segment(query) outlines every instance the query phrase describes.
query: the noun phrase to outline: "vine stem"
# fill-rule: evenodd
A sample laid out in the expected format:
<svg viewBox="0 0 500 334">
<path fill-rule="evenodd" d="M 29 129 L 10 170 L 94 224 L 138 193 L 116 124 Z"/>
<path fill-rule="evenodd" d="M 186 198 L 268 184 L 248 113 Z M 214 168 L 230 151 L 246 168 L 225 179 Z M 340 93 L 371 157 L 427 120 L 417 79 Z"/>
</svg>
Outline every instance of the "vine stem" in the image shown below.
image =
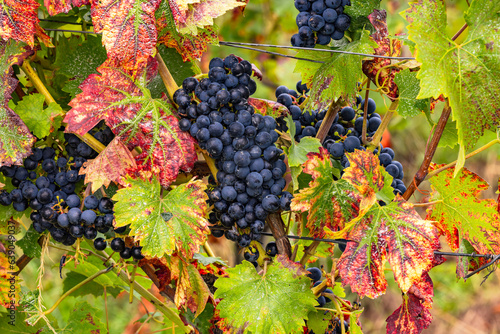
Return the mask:
<svg viewBox="0 0 500 334">
<path fill-rule="evenodd" d="M 304 266 L 306 264 L 310 257 L 314 255 L 318 246 L 320 245 L 320 241 L 313 241 L 305 250 L 304 254 L 301 259 L 300 262 L 300 264 Z"/>
<path fill-rule="evenodd" d="M 91 282 L 92 281 L 99 276 L 108 272 L 113 268 L 113 265 L 109 266 L 109 267 L 99 271 L 91 276 L 87 277 L 87 278 L 70 289 L 59 298 L 51 308 L 43 312 L 43 315 L 47 316 L 48 315 L 54 311 L 57 307 L 65 298 L 78 289 L 87 283 Z"/>
<path fill-rule="evenodd" d="M 427 148 L 425 154 L 424 159 L 419 169 L 415 175 L 412 182 L 409 185 L 406 191 L 403 196 L 404 200 L 408 200 L 412 195 L 420 184 L 426 177 L 428 173 L 429 166 L 436 151 L 439 142 L 443 133 L 446 124 L 448 120 L 451 113 L 451 109 L 448 99 L 447 102 L 443 110 L 430 143 Z"/>
<path fill-rule="evenodd" d="M 365 97 L 364 102 L 365 100 L 363 111 L 363 121 L 362 136 L 362 140 L 363 144 L 367 145 L 367 136 L 366 138 L 367 128 L 366 124 L 367 122 L 367 115 L 368 101 L 370 89 L 370 85 L 371 81 L 369 79 L 367 82 L 367 88 L 365 93 Z"/>
<path fill-rule="evenodd" d="M 40 93 L 44 96 L 47 103 L 48 104 L 52 103 L 56 103 L 56 102 L 47 89 L 36 72 L 35 71 L 31 66 L 28 60 L 25 60 L 22 65 L 21 67 L 39 93 Z"/>
<path fill-rule="evenodd" d="M 267 218 L 268 227 L 269 226 L 275 239 L 279 254 L 285 254 L 290 259 L 292 254 L 291 249 L 291 245 L 289 240 L 285 232 L 285 228 L 284 223 L 279 212 L 277 213 L 271 213 Z"/>
<path fill-rule="evenodd" d="M 444 201 L 442 200 L 438 200 L 434 201 L 425 203 L 413 203 L 412 205 L 415 207 L 423 207 L 432 205 L 436 204 L 441 203 Z"/>
<path fill-rule="evenodd" d="M 205 251 L 209 257 L 216 257 L 208 242 L 209 241 L 206 241 L 203 246 L 203 247 Z"/>
<path fill-rule="evenodd" d="M 370 145 L 377 147 L 380 143 L 382 136 L 390 121 L 395 114 L 399 103 L 399 100 L 394 100 L 391 104 L 387 113 L 385 114 L 379 127 L 374 135 L 371 140 Z M 365 108 L 367 104 L 365 101 Z"/>
<path fill-rule="evenodd" d="M 216 181 L 217 183 L 217 167 L 216 167 L 214 159 L 209 156 L 208 154 L 203 151 L 202 150 L 202 154 L 209 168 L 212 175 Z"/>
<path fill-rule="evenodd" d="M 500 144 L 500 139 L 496 139 L 491 141 L 485 145 L 479 148 L 465 156 L 465 160 L 487 149 L 496 144 Z M 428 178 L 432 177 L 445 170 L 456 165 L 457 161 L 455 159 L 455 161 L 437 169 L 428 174 L 427 177 Z"/>
<path fill-rule="evenodd" d="M 337 102 L 333 101 L 330 104 L 328 110 L 318 131 L 316 136 L 320 141 L 322 144 L 326 137 L 332 125 L 334 120 L 338 113 L 341 108 L 342 103 L 340 98 Z"/>
<path fill-rule="evenodd" d="M 158 65 L 159 73 L 164 83 L 167 90 L 168 96 L 171 102 L 176 106 L 177 106 L 173 98 L 175 91 L 179 88 L 170 72 L 167 67 L 160 54 L 157 51 L 156 57 L 155 57 L 158 62 Z"/>
</svg>

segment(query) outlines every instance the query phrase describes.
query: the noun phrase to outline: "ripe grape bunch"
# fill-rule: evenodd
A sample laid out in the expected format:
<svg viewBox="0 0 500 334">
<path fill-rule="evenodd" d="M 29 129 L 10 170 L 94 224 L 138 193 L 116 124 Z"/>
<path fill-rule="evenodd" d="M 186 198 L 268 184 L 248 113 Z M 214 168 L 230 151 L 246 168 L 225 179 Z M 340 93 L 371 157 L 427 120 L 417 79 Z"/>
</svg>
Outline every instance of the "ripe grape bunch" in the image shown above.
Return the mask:
<svg viewBox="0 0 500 334">
<path fill-rule="evenodd" d="M 349 16 L 344 13 L 344 7 L 352 5 L 350 0 L 294 0 L 295 8 L 300 12 L 296 18 L 296 23 L 299 29 L 298 33 L 293 35 L 291 39 L 292 46 L 299 47 L 313 47 L 317 44 L 322 45 L 328 45 L 332 39 L 339 40 L 344 37 L 344 32 L 349 28 L 351 20 Z"/>
<path fill-rule="evenodd" d="M 12 205 L 15 210 L 19 212 L 31 209 L 30 217 L 33 229 L 40 234 L 48 232 L 55 241 L 67 246 L 74 245 L 78 238 L 84 237 L 89 240 L 94 240 L 94 246 L 99 250 L 104 250 L 107 246 L 107 242 L 101 237 L 97 238 L 99 232 L 104 234 L 113 229 L 113 201 L 105 196 L 99 199 L 92 195 L 86 196 L 83 200 L 75 191 L 82 186 L 83 175 L 78 175 L 83 163 L 97 155 L 90 147 L 73 134 L 64 134 L 67 144 L 64 151 L 57 155 L 53 147 L 32 148 L 32 154 L 24 160 L 23 166 L 5 166 L 0 169 L 4 176 L 10 179 L 13 189 L 9 192 L 3 189 L 0 193 L 0 204 L 4 206 Z M 140 247 L 127 248 L 122 238 L 115 238 L 111 243 L 112 250 L 119 252 L 122 258 L 127 259 L 133 256 L 137 259 L 143 259 Z M 98 124 L 92 132 L 97 140 L 106 146 L 113 138 L 113 134 L 107 127 L 101 131 L 96 131 Z M 117 235 L 125 232 L 127 228 L 123 227 L 113 230 Z"/>
<path fill-rule="evenodd" d="M 265 227 L 265 221 L 268 215 L 281 209 L 289 210 L 292 195 L 284 190 L 286 183 L 283 176 L 286 171 L 283 152 L 274 145 L 278 137 L 275 118 L 268 116 L 263 116 L 257 113 L 247 100 L 256 91 L 256 85 L 252 78 L 252 66 L 248 61 L 239 59 L 233 55 L 229 55 L 225 59 L 215 58 L 210 61 L 208 77 L 199 81 L 193 77 L 185 79 L 181 88 L 174 93 L 174 100 L 179 106 L 178 114 L 182 117 L 179 123 L 181 129 L 189 132 L 198 142 L 200 148 L 206 150 L 215 161 L 218 171 L 216 175 L 217 182 L 208 193 L 210 205 L 214 206 L 214 211 L 210 214 L 209 221 L 213 226 L 212 233 L 216 238 L 224 235 L 229 239 L 238 243 L 242 247 L 248 247 L 252 240 L 258 240 Z"/>
<path fill-rule="evenodd" d="M 323 145 L 334 159 L 338 160 L 343 168 L 349 167 L 349 162 L 345 154 L 347 152 L 351 153 L 357 150 L 366 150 L 366 146 L 362 141 L 364 100 L 358 95 L 355 107 L 347 106 L 341 109 L 334 120 L 324 141 Z M 277 102 L 281 103 L 287 107 L 293 119 L 296 129 L 295 139 L 298 143 L 302 138 L 307 136 L 314 137 L 318 132 L 326 113 L 326 110 L 316 111 L 318 110 L 304 111 L 299 107 L 300 101 L 295 98 L 298 94 L 294 91 L 289 89 L 285 86 L 279 86 L 276 91 Z M 374 150 L 374 154 L 377 154 L 381 164 L 385 169 L 394 179 L 391 185 L 395 193 L 402 194 L 407 190 L 402 180 L 404 174 L 402 164 L 396 160 L 394 151 L 388 147 L 383 147 L 380 143 L 379 148 Z M 381 116 L 376 112 L 376 105 L 374 99 L 368 98 L 366 129 L 367 137 L 372 137 L 378 129 L 381 123 Z M 278 129 L 282 131 L 288 131 L 287 126 L 283 118 L 278 118 Z M 299 82 L 297 85 L 298 92 L 302 95 L 301 100 L 307 92 L 307 87 Z"/>
</svg>

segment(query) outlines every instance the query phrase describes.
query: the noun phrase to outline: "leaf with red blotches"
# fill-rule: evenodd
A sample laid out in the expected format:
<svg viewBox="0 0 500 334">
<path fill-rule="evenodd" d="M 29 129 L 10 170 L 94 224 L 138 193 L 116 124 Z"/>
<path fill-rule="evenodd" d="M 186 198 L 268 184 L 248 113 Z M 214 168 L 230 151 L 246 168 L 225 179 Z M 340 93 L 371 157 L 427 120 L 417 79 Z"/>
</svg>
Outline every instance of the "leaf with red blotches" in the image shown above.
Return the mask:
<svg viewBox="0 0 500 334">
<path fill-rule="evenodd" d="M 213 26 L 214 24 L 213 20 L 230 10 L 240 7 L 246 7 L 246 1 L 234 0 L 168 0 L 173 13 L 176 24 L 180 33 L 196 35 L 198 28 L 203 28 L 207 26 Z"/>
<path fill-rule="evenodd" d="M 375 58 L 372 60 L 367 60 L 363 62 L 362 68 L 364 73 L 379 87 L 383 87 L 386 95 L 392 99 L 398 98 L 398 87 L 394 81 L 395 74 L 401 70 L 397 67 L 390 67 L 391 59 L 379 58 Z M 401 41 L 397 39 L 392 39 L 388 38 L 388 32 L 386 19 L 387 15 L 385 10 L 379 10 L 375 9 L 368 17 L 375 29 L 375 32 L 371 35 L 372 39 L 379 45 L 375 49 L 375 54 L 379 55 L 396 57 L 401 55 Z"/>
<path fill-rule="evenodd" d="M 0 305 L 8 308 L 12 302 L 16 303 L 13 306 L 19 305 L 20 297 L 19 299 L 19 294 L 21 290 L 20 283 L 20 278 L 16 275 L 12 275 L 19 270 L 15 262 L 11 263 L 6 253 L 4 252 L 0 252 Z M 15 294 L 12 298 L 11 294 Z"/>
<path fill-rule="evenodd" d="M 393 179 L 380 164 L 378 156 L 369 151 L 355 150 L 355 152 L 346 154 L 350 164 L 350 167 L 346 168 L 342 177 L 355 187 L 363 196 L 369 197 L 376 194 L 378 199 L 382 200 L 388 203 L 394 198 L 393 189 L 391 185 Z"/>
<path fill-rule="evenodd" d="M 414 283 L 420 279 L 424 271 L 428 270 L 434 258 L 433 251 L 439 248 L 438 233 L 430 221 L 422 220 L 411 204 L 405 201 L 398 195 L 394 201 L 384 206 L 377 204 L 373 205 L 363 216 L 357 218 L 353 228 L 347 235 L 346 239 L 357 242 L 357 244 L 352 242 L 348 243 L 345 251 L 342 255 L 338 264 L 343 285 L 349 284 L 353 292 L 373 298 L 377 297 L 385 292 L 387 284 L 384 274 L 384 264 L 386 259 L 390 263 L 396 281 L 403 292 L 407 292 Z"/>
<path fill-rule="evenodd" d="M 284 268 L 285 268 L 289 269 L 292 273 L 294 277 L 305 276 L 308 274 L 303 265 L 300 264 L 300 262 L 295 262 L 291 260 L 287 256 L 283 254 L 278 254 L 280 255 L 276 256 L 276 261 Z"/>
<path fill-rule="evenodd" d="M 462 239 L 467 240 L 478 252 L 483 254 L 500 252 L 500 215 L 497 209 L 497 202 L 492 199 L 479 199 L 480 193 L 489 187 L 487 183 L 477 175 L 463 167 L 455 178 L 454 176 L 454 168 L 450 168 L 430 178 L 432 188 L 431 201 L 438 201 L 427 212 L 427 219 L 435 220 L 437 227 L 446 238 L 448 244 L 453 251 L 457 250 Z M 431 165 L 430 171 L 438 168 L 443 165 Z"/>
<path fill-rule="evenodd" d="M 73 107 L 66 115 L 65 122 L 69 124 L 65 132 L 73 132 L 82 135 L 104 119 L 113 132 L 132 149 L 138 145 L 143 152 L 135 158 L 141 171 L 150 171 L 159 176 L 162 186 L 167 186 L 175 180 L 180 170 L 191 171 L 197 158 L 194 146 L 195 141 L 189 134 L 180 130 L 177 119 L 173 115 L 174 107 L 164 99 L 153 99 L 147 86 L 148 82 L 157 72 L 157 61 L 151 58 L 148 67 L 135 77 L 129 71 L 114 67 L 107 62 L 97 69 L 102 75 L 94 74 L 90 75 L 79 87 L 83 91 L 68 104 Z"/>
<path fill-rule="evenodd" d="M 66 13 L 72 9 L 72 7 L 79 7 L 90 4 L 90 0 L 44 0 L 44 4 L 47 9 L 48 13 L 52 16 L 56 15 L 60 13 Z"/>
<path fill-rule="evenodd" d="M 216 27 L 209 26 L 204 28 L 199 28 L 197 35 L 186 34 L 178 32 L 174 18 L 176 11 L 173 12 L 168 1 L 162 1 L 158 9 L 155 14 L 156 18 L 156 28 L 158 32 L 158 42 L 170 48 L 175 48 L 185 61 L 200 59 L 203 54 L 207 49 L 208 44 L 218 45 L 218 36 Z"/>
<path fill-rule="evenodd" d="M 154 54 L 157 41 L 157 31 L 155 25 L 155 12 L 159 5 L 161 0 L 125 0 L 121 1 L 107 0 L 92 0 L 92 11 L 91 11 L 95 32 L 102 32 L 102 41 L 107 50 L 108 58 L 117 65 L 129 70 L 139 70 L 147 64 L 148 58 Z"/>
<path fill-rule="evenodd" d="M 22 120 L 8 105 L 11 95 L 19 81 L 13 77 L 13 73 L 12 64 L 21 65 L 24 59 L 33 52 L 24 43 L 11 40 L 8 41 L 0 41 L 0 138 L 0 167 L 5 165 L 9 166 L 14 164 L 21 165 L 24 158 L 31 154 L 31 148 L 36 139 Z"/>
<path fill-rule="evenodd" d="M 3 40 L 14 39 L 18 41 L 23 41 L 33 48 L 34 44 L 34 36 L 38 36 L 46 45 L 50 39 L 39 25 L 39 21 L 37 13 L 37 8 L 41 5 L 34 0 L 4 0 L 0 8 L 0 35 Z"/>
<path fill-rule="evenodd" d="M 201 180 L 191 181 L 176 187 L 162 197 L 161 186 L 156 177 L 151 177 L 146 180 L 127 178 L 128 187 L 118 190 L 112 199 L 117 201 L 114 207 L 115 213 L 116 227 L 130 225 L 130 235 L 141 243 L 143 255 L 159 257 L 177 252 L 187 258 L 192 258 L 193 254 L 199 251 L 199 247 L 205 242 L 209 231 L 207 218 L 207 195 L 204 191 L 207 187 Z"/>
<path fill-rule="evenodd" d="M 308 159 L 303 166 L 305 173 L 312 175 L 312 180 L 309 184 L 308 188 L 301 189 L 299 193 L 293 198 L 291 205 L 293 211 L 308 212 L 306 226 L 311 232 L 311 236 L 317 238 L 324 237 L 327 230 L 333 232 L 344 229 L 346 223 L 358 215 L 360 197 L 355 188 L 345 180 L 334 181 L 333 176 L 333 168 L 330 159 L 330 155 L 327 150 L 321 147 L 319 153 L 308 153 Z"/>
<path fill-rule="evenodd" d="M 79 173 L 81 175 L 85 175 L 85 184 L 92 182 L 92 192 L 94 192 L 102 186 L 108 187 L 111 182 L 124 185 L 123 178 L 127 173 L 127 169 L 135 169 L 137 166 L 133 156 L 124 144 L 116 137 L 96 158 L 84 163 Z"/>
<path fill-rule="evenodd" d="M 286 115 L 289 111 L 285 106 L 277 102 L 269 100 L 264 99 L 252 98 L 250 97 L 247 102 L 256 109 L 254 110 L 262 115 L 267 115 L 275 118 Z"/>
</svg>

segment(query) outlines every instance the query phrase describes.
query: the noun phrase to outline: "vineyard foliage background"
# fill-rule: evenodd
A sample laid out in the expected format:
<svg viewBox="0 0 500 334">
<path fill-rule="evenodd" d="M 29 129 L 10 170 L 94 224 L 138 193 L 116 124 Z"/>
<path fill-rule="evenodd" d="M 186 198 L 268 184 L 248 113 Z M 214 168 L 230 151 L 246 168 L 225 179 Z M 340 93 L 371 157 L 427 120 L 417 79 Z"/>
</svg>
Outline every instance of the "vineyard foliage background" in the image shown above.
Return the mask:
<svg viewBox="0 0 500 334">
<path fill-rule="evenodd" d="M 350 333 L 372 332 L 405 333 L 435 332 L 494 333 L 500 330 L 499 275 L 492 256 L 500 254 L 499 136 L 500 118 L 500 4 L 495 1 L 419 1 L 409 4 L 397 1 L 353 0 L 344 10 L 352 19 L 346 38 L 333 42 L 331 49 L 372 55 L 416 57 L 412 59 L 387 59 L 341 53 L 271 49 L 303 59 L 291 59 L 229 46 L 219 41 L 287 45 L 296 30 L 294 1 L 260 0 L 146 0 L 108 1 L 15 0 L 2 3 L 0 18 L 0 101 L 0 166 L 21 165 L 33 147 L 55 146 L 61 151 L 67 141 L 60 129 L 76 134 L 100 155 L 83 166 L 76 192 L 111 197 L 115 203 L 115 228 L 130 226 L 128 242 L 140 242 L 145 260 L 124 262 L 119 255 L 99 251 L 83 239 L 70 248 L 42 237 L 31 228 L 30 209 L 18 213 L 10 206 L 0 206 L 0 329 L 6 333 L 129 333 L 176 332 L 223 333 L 239 330 L 255 333 L 321 333 L 343 316 Z M 260 113 L 276 114 L 275 90 L 280 84 L 294 88 L 299 79 L 311 89 L 302 109 L 329 109 L 325 121 L 345 105 L 353 105 L 357 95 L 374 98 L 379 113 L 391 122 L 373 136 L 392 148 L 404 166 L 405 195 L 393 195 L 392 178 L 381 166 L 371 147 L 346 154 L 350 164 L 343 172 L 316 139 L 294 143 L 293 127 L 278 140 L 287 155 L 289 189 L 294 195 L 290 211 L 272 215 L 267 222 L 274 237 L 264 236 L 265 244 L 285 232 L 306 237 L 351 240 L 343 253 L 335 243 L 290 240 L 294 254 L 279 245 L 280 256 L 266 257 L 262 247 L 257 267 L 242 258 L 242 249 L 227 239 L 210 236 L 207 171 L 215 167 L 193 137 L 179 128 L 178 107 L 172 94 L 187 76 L 203 77 L 211 58 L 233 53 L 252 62 L 258 86 L 252 102 Z M 105 147 L 88 133 L 103 119 L 117 137 Z M 323 283 L 313 288 L 304 267 L 323 266 Z M 438 251 L 491 254 L 490 258 L 439 256 Z M 319 310 L 317 300 L 325 287 L 332 288 L 331 301 Z M 14 188 L 9 178 L 0 173 L 0 188 L 9 192 Z M 15 300 L 15 324 L 10 323 L 9 301 Z M 468 279 L 467 275 L 489 262 L 491 266 Z M 19 269 L 12 298 L 10 276 Z M 60 265 L 62 255 L 68 263 Z"/>
</svg>

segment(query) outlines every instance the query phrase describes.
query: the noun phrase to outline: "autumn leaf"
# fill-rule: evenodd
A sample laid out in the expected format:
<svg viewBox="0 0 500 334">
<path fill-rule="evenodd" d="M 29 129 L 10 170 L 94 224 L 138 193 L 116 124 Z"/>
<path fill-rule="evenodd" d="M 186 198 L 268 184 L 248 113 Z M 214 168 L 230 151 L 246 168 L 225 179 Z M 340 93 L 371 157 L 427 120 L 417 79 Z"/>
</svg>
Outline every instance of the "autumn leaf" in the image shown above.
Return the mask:
<svg viewBox="0 0 500 334">
<path fill-rule="evenodd" d="M 465 15 L 465 20 L 468 26 L 466 39 L 461 43 L 451 40 L 447 33 L 447 18 L 445 4 L 442 0 L 436 1 L 420 1 L 416 3 L 412 3 L 410 8 L 403 14 L 409 23 L 408 29 L 409 39 L 416 43 L 416 59 L 422 64 L 417 77 L 420 81 L 419 99 L 433 97 L 437 99 L 441 94 L 449 99 L 450 104 L 453 114 L 453 120 L 457 120 L 458 138 L 460 146 L 459 157 L 457 163 L 457 171 L 463 166 L 465 159 L 465 151 L 471 149 L 487 129 L 495 129 L 500 123 L 500 78 L 497 74 L 500 70 L 500 63 L 497 59 L 500 55 L 500 22 L 499 18 L 500 2 L 478 0 L 472 1 Z"/>
<path fill-rule="evenodd" d="M 161 0 L 125 0 L 121 1 L 105 0 L 91 0 L 92 8 L 91 13 L 95 32 L 102 32 L 102 41 L 106 48 L 109 57 L 116 65 L 132 71 L 139 71 L 146 66 L 149 57 L 154 54 L 157 41 L 157 33 L 155 25 L 155 12 L 159 5 Z"/>
<path fill-rule="evenodd" d="M 301 74 L 302 82 L 312 89 L 306 109 L 322 109 L 327 107 L 331 102 L 343 96 L 346 101 L 354 99 L 358 92 L 358 88 L 356 83 L 362 81 L 364 76 L 362 69 L 362 59 L 361 57 L 343 53 L 333 53 L 303 50 L 297 53 L 297 57 L 321 61 L 325 63 L 322 64 L 298 59 L 294 72 Z M 373 53 L 373 48 L 378 45 L 370 39 L 369 30 L 363 30 L 360 39 L 347 44 L 340 49 L 345 51 L 369 54 Z"/>
<path fill-rule="evenodd" d="M 345 251 L 342 255 L 338 264 L 343 285 L 350 285 L 353 292 L 373 298 L 385 293 L 387 284 L 384 274 L 384 264 L 386 260 L 390 263 L 396 281 L 403 292 L 407 292 L 414 283 L 419 280 L 423 273 L 428 269 L 434 258 L 434 250 L 439 249 L 438 232 L 430 221 L 422 220 L 411 204 L 405 201 L 398 195 L 394 201 L 384 206 L 377 204 L 373 205 L 348 233 L 346 239 L 356 241 L 348 243 Z"/>
<path fill-rule="evenodd" d="M 71 311 L 71 315 L 67 324 L 64 329 L 64 333 L 70 334 L 89 333 L 100 333 L 105 331 L 106 325 L 100 320 L 102 319 L 101 310 L 92 306 L 92 305 L 85 301 L 77 301 L 74 307 Z"/>
<path fill-rule="evenodd" d="M 438 230 L 445 236 L 449 246 L 453 251 L 457 250 L 462 239 L 468 240 L 478 252 L 483 254 L 500 252 L 500 230 L 498 224 L 500 220 L 500 215 L 496 209 L 498 204 L 492 199 L 479 199 L 481 192 L 489 188 L 488 183 L 474 173 L 463 167 L 456 178 L 452 167 L 434 176 L 430 179 L 432 192 L 430 201 L 438 201 L 427 212 L 427 219 L 435 220 Z M 437 169 L 443 165 L 432 165 L 430 170 Z"/>
<path fill-rule="evenodd" d="M 186 33 L 180 33 L 177 29 L 173 13 L 170 6 L 169 1 L 162 1 L 158 9 L 155 14 L 156 18 L 156 28 L 158 32 L 158 43 L 163 44 L 169 48 L 175 48 L 182 57 L 184 61 L 188 61 L 196 59 L 200 59 L 204 52 L 207 51 L 208 44 L 218 45 L 218 41 L 219 41 L 216 27 L 209 26 L 204 28 L 198 28 L 197 34 L 193 35 Z"/>
<path fill-rule="evenodd" d="M 398 86 L 395 84 L 394 79 L 395 74 L 399 72 L 399 68 L 389 66 L 391 63 L 391 59 L 381 58 L 372 58 L 374 59 L 364 61 L 362 67 L 363 71 L 372 82 L 382 89 L 389 98 L 394 99 L 398 97 Z M 387 14 L 385 10 L 379 10 L 375 9 L 368 17 L 375 29 L 375 32 L 371 35 L 372 39 L 379 45 L 375 49 L 375 54 L 377 55 L 397 57 L 401 55 L 401 40 L 387 38 L 389 35 L 387 27 Z"/>
<path fill-rule="evenodd" d="M 175 180 L 180 170 L 191 171 L 197 158 L 194 146 L 195 141 L 189 134 L 180 130 L 177 119 L 173 116 L 174 108 L 166 99 L 153 99 L 146 83 L 157 73 L 157 62 L 150 57 L 150 64 L 140 75 L 136 77 L 126 70 L 114 67 L 108 61 L 97 69 L 101 75 L 95 74 L 90 75 L 80 86 L 83 92 L 79 94 L 68 104 L 73 107 L 67 114 L 64 121 L 69 124 L 65 132 L 73 132 L 83 135 L 104 119 L 106 123 L 121 140 L 127 144 L 129 149 L 139 146 L 143 152 L 135 159 L 142 171 L 149 171 L 159 176 L 162 185 L 167 186 Z"/>
<path fill-rule="evenodd" d="M 12 64 L 21 65 L 23 59 L 33 52 L 23 43 L 10 40 L 8 41 L 0 41 L 0 143 L 0 167 L 5 165 L 9 166 L 14 164 L 21 165 L 24 158 L 31 154 L 31 148 L 36 139 L 30 132 L 28 128 L 17 114 L 9 107 L 8 103 L 11 98 L 11 95 L 17 85 L 18 80 L 12 77 L 13 73 Z"/>
<path fill-rule="evenodd" d="M 134 157 L 124 144 L 119 139 L 115 137 L 111 143 L 95 158 L 84 163 L 79 173 L 81 175 L 85 175 L 85 184 L 92 182 L 92 192 L 94 192 L 102 186 L 108 187 L 111 182 L 124 185 L 122 179 L 127 173 L 128 169 L 134 170 L 137 166 Z"/>
<path fill-rule="evenodd" d="M 254 98 L 250 97 L 248 100 L 249 104 L 254 107 L 255 111 L 256 112 L 262 115 L 266 115 L 271 116 L 275 118 L 285 115 L 289 113 L 288 109 L 283 105 L 277 102 L 269 100 L 263 99 Z"/>
<path fill-rule="evenodd" d="M 0 305 L 7 307 L 11 304 L 11 300 L 15 302 L 14 306 L 19 305 L 20 298 L 19 297 L 19 293 L 21 290 L 19 277 L 13 274 L 18 271 L 18 267 L 13 259 L 12 265 L 7 254 L 0 251 Z"/>
<path fill-rule="evenodd" d="M 305 173 L 312 175 L 312 180 L 307 188 L 301 189 L 299 193 L 292 199 L 291 208 L 293 211 L 308 212 L 306 226 L 311 232 L 311 236 L 317 238 L 325 236 L 325 231 L 335 231 L 342 230 L 347 222 L 356 217 L 358 213 L 358 205 L 360 198 L 354 187 L 345 180 L 334 181 L 333 176 L 333 168 L 330 159 L 330 155 L 326 149 L 320 147 L 320 153 L 308 153 L 308 159 L 303 166 Z"/>
<path fill-rule="evenodd" d="M 161 185 L 156 177 L 152 177 L 149 181 L 127 178 L 128 187 L 118 190 L 113 199 L 116 203 L 115 208 L 116 227 L 130 225 L 130 235 L 140 241 L 143 254 L 153 257 L 160 257 L 164 255 L 169 255 L 176 251 L 187 258 L 191 258 L 205 241 L 209 232 L 207 218 L 207 206 L 206 201 L 208 197 L 204 191 L 206 187 L 201 180 L 191 181 L 176 187 L 162 197 L 161 192 Z"/>
<path fill-rule="evenodd" d="M 79 7 L 90 4 L 90 0 L 44 0 L 44 4 L 47 9 L 48 13 L 52 16 L 62 13 L 66 13 L 72 9 L 72 7 Z"/>
<path fill-rule="evenodd" d="M 19 115 L 24 122 L 37 138 L 43 138 L 60 127 L 62 120 L 63 112 L 61 108 L 58 104 L 53 102 L 46 108 L 43 107 L 46 98 L 41 94 L 31 94 L 23 97 L 23 100 L 20 101 L 15 108 L 15 112 Z"/>
<path fill-rule="evenodd" d="M 266 273 L 260 276 L 250 262 L 243 261 L 243 263 L 232 268 L 227 269 L 228 277 L 221 277 L 215 283 L 217 290 L 213 297 L 222 299 L 217 306 L 220 316 L 230 325 L 236 328 L 244 328 L 243 332 L 262 333 L 303 333 L 304 320 L 307 320 L 307 315 L 310 311 L 314 311 L 314 306 L 318 304 L 310 288 L 311 280 L 304 276 L 294 277 L 292 272 L 279 264 L 268 265 Z"/>
<path fill-rule="evenodd" d="M 42 28 L 39 25 L 37 10 L 40 5 L 36 0 L 3 0 L 0 9 L 0 35 L 4 41 L 6 41 L 11 38 L 16 40 L 25 42 L 32 47 L 34 46 L 34 35 L 38 36 L 45 44 L 49 37 L 44 33 Z"/>
<path fill-rule="evenodd" d="M 294 277 L 305 276 L 308 274 L 308 273 L 304 267 L 304 266 L 299 263 L 300 262 L 295 262 L 291 260 L 287 256 L 283 254 L 280 254 L 276 256 L 276 262 L 280 264 L 283 268 L 286 268 L 291 271 Z"/>
</svg>

